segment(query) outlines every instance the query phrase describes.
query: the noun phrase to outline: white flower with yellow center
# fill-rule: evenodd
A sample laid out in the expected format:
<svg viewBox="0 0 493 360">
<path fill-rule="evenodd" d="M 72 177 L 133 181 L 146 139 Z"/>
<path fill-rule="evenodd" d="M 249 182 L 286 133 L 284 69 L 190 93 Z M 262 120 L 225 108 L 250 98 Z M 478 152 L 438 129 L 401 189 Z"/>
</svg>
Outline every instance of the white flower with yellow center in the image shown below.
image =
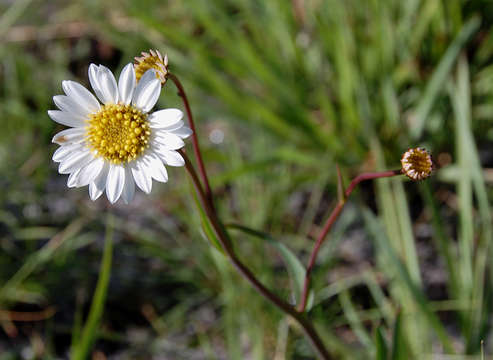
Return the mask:
<svg viewBox="0 0 493 360">
<path fill-rule="evenodd" d="M 70 174 L 67 183 L 68 187 L 80 187 L 89 185 L 90 198 L 95 201 L 105 190 L 109 201 L 114 204 L 121 196 L 125 203 L 129 203 L 133 198 L 136 184 L 144 193 L 150 193 L 152 188 L 152 179 L 162 182 L 167 182 L 168 176 L 165 166 L 184 166 L 184 160 L 177 150 L 184 146 L 183 139 L 191 135 L 192 131 L 182 123 L 183 113 L 177 109 L 166 109 L 149 113 L 159 98 L 161 90 L 161 83 L 153 70 L 147 71 L 137 83 L 133 63 L 124 67 L 117 82 L 109 69 L 101 65 L 91 64 L 89 68 L 89 79 L 97 98 L 83 86 L 73 81 L 63 81 L 62 86 L 66 95 L 59 95 L 52 97 L 59 110 L 51 110 L 47 113 L 56 123 L 71 127 L 56 134 L 52 141 L 60 145 L 53 155 L 53 160 L 59 163 L 59 174 Z"/>
</svg>

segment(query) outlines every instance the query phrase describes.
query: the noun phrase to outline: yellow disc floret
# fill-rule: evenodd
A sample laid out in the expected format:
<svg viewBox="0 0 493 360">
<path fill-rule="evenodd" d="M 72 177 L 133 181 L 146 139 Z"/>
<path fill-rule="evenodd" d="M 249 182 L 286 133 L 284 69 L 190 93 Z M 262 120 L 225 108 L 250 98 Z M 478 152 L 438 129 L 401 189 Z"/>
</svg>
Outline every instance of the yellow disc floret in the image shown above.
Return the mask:
<svg viewBox="0 0 493 360">
<path fill-rule="evenodd" d="M 90 115 L 86 129 L 86 141 L 89 146 L 96 156 L 100 156 L 109 161 L 118 164 L 132 161 L 142 154 L 148 146 L 149 138 L 151 132 L 147 119 L 147 115 L 131 105 L 117 104 L 108 104 L 102 106 L 99 112 Z"/>
<path fill-rule="evenodd" d="M 139 81 L 143 74 L 150 69 L 155 69 L 156 77 L 160 80 L 162 85 L 164 85 L 167 79 L 168 73 L 168 59 L 167 55 L 162 56 L 162 54 L 157 50 L 150 50 L 149 53 L 143 51 L 141 57 L 135 57 L 135 62 L 134 67 L 137 81 Z"/>
</svg>

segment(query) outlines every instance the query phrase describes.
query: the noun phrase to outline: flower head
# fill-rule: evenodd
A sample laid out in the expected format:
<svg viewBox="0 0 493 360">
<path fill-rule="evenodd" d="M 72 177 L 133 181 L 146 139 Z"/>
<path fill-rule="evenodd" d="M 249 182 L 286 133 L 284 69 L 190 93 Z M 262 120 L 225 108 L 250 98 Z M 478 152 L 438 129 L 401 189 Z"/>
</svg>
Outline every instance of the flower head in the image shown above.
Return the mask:
<svg viewBox="0 0 493 360">
<path fill-rule="evenodd" d="M 162 56 L 158 50 L 154 50 L 150 49 L 148 54 L 146 51 L 141 53 L 142 57 L 135 57 L 135 64 L 134 64 L 137 81 L 140 81 L 141 76 L 150 69 L 154 69 L 155 71 L 156 77 L 160 80 L 162 85 L 164 85 L 167 79 L 168 71 L 168 59 L 167 55 Z"/>
<path fill-rule="evenodd" d="M 430 176 L 433 169 L 433 164 L 431 156 L 427 150 L 419 147 L 417 148 L 410 149 L 404 153 L 401 159 L 402 168 L 402 172 L 406 175 L 413 180 L 422 180 Z"/>
<path fill-rule="evenodd" d="M 147 71 L 137 84 L 133 63 L 124 67 L 117 82 L 110 70 L 102 65 L 90 64 L 89 69 L 89 80 L 97 98 L 83 86 L 73 81 L 63 81 L 62 86 L 66 95 L 59 95 L 52 97 L 59 110 L 51 110 L 47 113 L 55 122 L 71 127 L 56 134 L 52 141 L 60 145 L 53 155 L 53 160 L 59 163 L 59 174 L 70 174 L 67 183 L 68 187 L 80 187 L 89 185 L 90 198 L 95 201 L 105 190 L 108 199 L 112 204 L 122 197 L 125 203 L 129 203 L 133 197 L 136 185 L 146 193 L 150 193 L 152 186 L 152 179 L 162 182 L 167 182 L 168 176 L 165 166 L 184 166 L 184 160 L 176 150 L 184 146 L 183 139 L 191 135 L 192 131 L 184 126 L 182 119 L 183 113 L 177 109 L 166 109 L 150 113 L 160 96 L 161 86 L 154 70 Z"/>
</svg>

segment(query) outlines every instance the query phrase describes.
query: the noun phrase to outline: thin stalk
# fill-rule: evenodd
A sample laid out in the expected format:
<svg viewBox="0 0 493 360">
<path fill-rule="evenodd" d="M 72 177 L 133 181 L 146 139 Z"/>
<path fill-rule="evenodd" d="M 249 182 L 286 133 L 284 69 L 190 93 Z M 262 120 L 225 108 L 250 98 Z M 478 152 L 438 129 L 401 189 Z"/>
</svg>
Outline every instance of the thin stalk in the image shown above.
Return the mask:
<svg viewBox="0 0 493 360">
<path fill-rule="evenodd" d="M 183 86 L 177 76 L 171 73 L 168 73 L 168 78 L 172 80 L 178 90 L 178 95 L 182 98 L 189 121 L 190 128 L 193 131 L 192 136 L 192 143 L 195 157 L 197 161 L 200 175 L 202 179 L 205 189 L 205 193 L 207 201 L 213 206 L 212 199 L 212 193 L 208 178 L 202 157 L 201 153 L 195 125 L 192 114 L 191 108 Z"/>
<path fill-rule="evenodd" d="M 390 177 L 403 174 L 400 169 L 398 170 L 392 170 L 383 172 L 367 173 L 361 174 L 354 178 L 344 193 L 344 197 L 340 200 L 326 221 L 322 230 L 318 236 L 311 254 L 309 260 L 305 276 L 305 280 L 300 304 L 297 310 L 300 312 L 304 312 L 306 307 L 310 283 L 310 275 L 316 261 L 317 256 L 321 246 L 331 228 L 340 214 L 346 203 L 347 199 L 351 194 L 357 185 L 363 181 L 386 177 Z"/>
<path fill-rule="evenodd" d="M 230 238 L 216 214 L 215 210 L 208 201 L 202 188 L 196 172 L 191 162 L 184 152 L 179 151 L 185 160 L 185 166 L 189 174 L 200 201 L 209 219 L 217 237 L 227 256 L 236 270 L 248 281 L 257 292 L 286 314 L 290 315 L 301 327 L 308 338 L 319 357 L 325 360 L 330 358 L 329 354 L 316 330 L 309 320 L 302 314 L 296 311 L 294 307 L 282 299 L 265 287 L 245 265 L 241 261 L 234 252 Z"/>
</svg>

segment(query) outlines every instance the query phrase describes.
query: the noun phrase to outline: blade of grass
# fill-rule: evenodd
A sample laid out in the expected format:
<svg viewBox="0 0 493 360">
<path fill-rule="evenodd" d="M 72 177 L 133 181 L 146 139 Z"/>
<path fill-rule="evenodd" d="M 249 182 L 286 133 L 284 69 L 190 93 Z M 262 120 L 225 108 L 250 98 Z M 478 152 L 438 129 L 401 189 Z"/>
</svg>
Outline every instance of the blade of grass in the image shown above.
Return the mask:
<svg viewBox="0 0 493 360">
<path fill-rule="evenodd" d="M 376 329 L 375 336 L 375 341 L 376 355 L 375 359 L 378 360 L 388 360 L 388 354 L 387 345 L 384 337 L 383 332 L 382 326 L 380 326 Z"/>
<path fill-rule="evenodd" d="M 0 39 L 4 36 L 6 31 L 15 23 L 24 12 L 33 0 L 18 0 L 14 2 L 13 1 L 11 6 L 6 10 L 0 18 Z"/>
<path fill-rule="evenodd" d="M 461 50 L 474 33 L 478 30 L 481 22 L 479 17 L 472 17 L 462 28 L 459 33 L 450 45 L 432 75 L 417 106 L 410 116 L 410 134 L 412 138 L 416 139 L 421 136 L 425 126 L 426 121 L 437 98 L 442 89 L 451 70 Z"/>
<path fill-rule="evenodd" d="M 375 353 L 375 348 L 370 336 L 367 332 L 362 323 L 358 315 L 350 298 L 348 291 L 344 289 L 339 295 L 339 300 L 343 310 L 344 314 L 348 320 L 351 328 L 354 332 L 354 333 L 365 347 L 370 353 Z"/>
<path fill-rule="evenodd" d="M 112 215 L 108 213 L 106 224 L 106 231 L 103 254 L 98 280 L 92 301 L 88 317 L 80 338 L 76 344 L 72 344 L 72 351 L 71 358 L 75 360 L 83 360 L 88 358 L 90 350 L 97 339 L 100 324 L 104 309 L 111 271 L 113 240 L 114 220 Z"/>
<path fill-rule="evenodd" d="M 447 283 L 448 288 L 450 289 L 451 297 L 456 299 L 460 286 L 457 276 L 457 259 L 455 255 L 455 249 L 454 244 L 450 242 L 450 239 L 445 232 L 443 221 L 439 213 L 439 209 L 433 196 L 429 182 L 423 182 L 420 186 L 422 196 L 427 207 L 431 213 L 433 230 L 433 239 L 436 243 L 436 246 L 442 256 L 444 257 L 447 268 L 447 273 L 449 277 L 449 281 Z"/>
<path fill-rule="evenodd" d="M 403 264 L 411 277 L 412 281 L 417 287 L 421 287 L 420 271 L 414 244 L 414 240 L 409 218 L 408 205 L 402 189 L 402 180 L 398 179 L 381 179 L 384 180 L 376 183 L 377 190 L 378 208 L 384 218 L 385 229 L 388 236 L 389 246 L 402 258 Z M 423 325 L 423 320 L 421 315 L 410 317 L 406 317 L 403 321 L 403 327 L 409 339 L 410 345 L 410 351 L 417 352 L 422 350 L 427 342 L 426 329 Z M 404 308 L 411 312 L 415 311 L 417 306 L 413 298 L 408 296 L 406 287 L 400 282 L 391 283 L 390 291 L 393 298 Z M 376 153 L 377 163 L 380 168 L 386 168 L 382 148 L 379 141 L 376 137 L 371 140 Z M 386 263 L 381 265 L 385 267 Z"/>
<path fill-rule="evenodd" d="M 398 212 L 397 212 L 405 257 L 409 270 L 414 282 L 419 286 L 421 286 L 422 282 L 419 265 L 418 257 L 416 249 L 412 226 L 411 218 L 409 212 L 409 207 L 404 189 L 403 184 L 401 179 L 393 179 L 393 189 L 396 205 Z"/>
<path fill-rule="evenodd" d="M 80 230 L 86 222 L 86 219 L 78 218 L 72 222 L 62 231 L 50 239 L 40 250 L 33 254 L 26 260 L 22 266 L 3 286 L 0 290 L 0 302 L 10 299 L 15 299 L 16 297 L 17 288 L 34 270 L 51 259 L 56 251 L 66 240 L 71 238 L 78 234 Z"/>
<path fill-rule="evenodd" d="M 387 324 L 390 326 L 394 311 L 391 303 L 384 293 L 378 282 L 376 274 L 372 271 L 366 271 L 364 274 L 366 284 L 372 296 Z"/>
<path fill-rule="evenodd" d="M 393 332 L 393 336 L 392 351 L 390 359 L 393 360 L 403 360 L 408 359 L 407 355 L 405 339 L 403 338 L 402 323 L 402 317 L 401 312 L 398 312 L 395 321 Z"/>
<path fill-rule="evenodd" d="M 460 234 L 464 239 L 458 238 L 467 243 L 460 247 L 469 253 L 461 254 L 461 258 L 466 255 L 470 256 L 471 282 L 463 285 L 469 296 L 471 311 L 463 314 L 469 318 L 466 324 L 467 347 L 469 351 L 477 351 L 480 338 L 480 330 L 484 322 L 485 312 L 483 299 L 484 297 L 485 275 L 489 250 L 492 236 L 491 213 L 486 188 L 484 182 L 480 161 L 471 127 L 470 83 L 468 65 L 465 57 L 461 57 L 457 69 L 457 86 L 450 85 L 449 89 L 456 121 L 456 142 L 459 166 L 461 169 L 458 181 L 458 187 L 460 207 L 460 219 L 462 228 Z M 480 228 L 482 229 L 477 246 L 476 255 L 474 259 L 472 254 L 474 242 L 473 190 L 476 195 L 479 207 Z"/>
<path fill-rule="evenodd" d="M 370 233 L 372 237 L 376 242 L 378 250 L 385 258 L 388 263 L 395 271 L 396 278 L 402 283 L 410 296 L 415 301 L 428 324 L 435 332 L 447 352 L 454 353 L 454 349 L 450 339 L 445 329 L 439 319 L 430 307 L 428 302 L 422 291 L 413 281 L 408 271 L 393 248 L 389 245 L 389 241 L 379 222 L 370 210 L 364 208 L 363 213 L 363 217 Z"/>
<path fill-rule="evenodd" d="M 228 224 L 227 227 L 231 229 L 235 229 L 255 237 L 262 239 L 278 250 L 285 264 L 292 282 L 293 294 L 294 292 L 297 303 L 300 300 L 303 289 L 306 270 L 303 265 L 293 252 L 282 243 L 273 238 L 271 235 L 237 224 Z M 307 308 L 309 310 L 313 303 L 313 290 L 311 290 L 309 296 Z"/>
</svg>

